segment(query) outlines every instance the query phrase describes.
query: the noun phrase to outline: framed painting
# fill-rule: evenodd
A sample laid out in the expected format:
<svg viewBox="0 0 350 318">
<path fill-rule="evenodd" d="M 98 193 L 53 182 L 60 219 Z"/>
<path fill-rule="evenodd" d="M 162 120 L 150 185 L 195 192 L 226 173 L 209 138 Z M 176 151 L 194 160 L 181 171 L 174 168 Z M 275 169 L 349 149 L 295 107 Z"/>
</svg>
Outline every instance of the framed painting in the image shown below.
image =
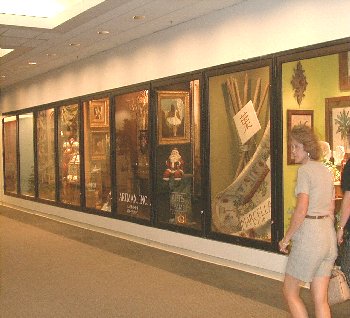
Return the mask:
<svg viewBox="0 0 350 318">
<path fill-rule="evenodd" d="M 189 92 L 185 91 L 158 91 L 158 132 L 159 144 L 173 144 L 190 143 L 190 115 L 189 96 Z"/>
<path fill-rule="evenodd" d="M 90 127 L 108 127 L 109 125 L 109 109 L 108 100 L 104 99 L 105 100 L 93 100 L 89 102 L 90 106 L 89 108 L 90 122 Z"/>
<path fill-rule="evenodd" d="M 295 164 L 294 160 L 291 155 L 290 136 L 290 132 L 292 128 L 296 125 L 304 124 L 312 128 L 313 128 L 313 110 L 287 110 L 287 164 L 290 165 Z"/>
<path fill-rule="evenodd" d="M 343 52 L 339 53 L 339 86 L 340 90 L 350 90 L 350 51 L 346 52 Z"/>
<path fill-rule="evenodd" d="M 350 128 L 350 96 L 340 96 L 342 97 L 325 98 L 325 116 L 326 138 L 330 145 L 330 147 L 333 152 L 334 159 L 338 162 L 337 157 L 339 151 L 339 156 L 343 156 L 344 152 L 350 152 L 350 148 L 348 144 L 348 140 L 347 135 Z"/>
<path fill-rule="evenodd" d="M 103 160 L 106 158 L 107 140 L 107 132 L 95 131 L 91 133 L 91 143 L 90 147 L 91 151 L 91 159 L 94 160 Z"/>
</svg>

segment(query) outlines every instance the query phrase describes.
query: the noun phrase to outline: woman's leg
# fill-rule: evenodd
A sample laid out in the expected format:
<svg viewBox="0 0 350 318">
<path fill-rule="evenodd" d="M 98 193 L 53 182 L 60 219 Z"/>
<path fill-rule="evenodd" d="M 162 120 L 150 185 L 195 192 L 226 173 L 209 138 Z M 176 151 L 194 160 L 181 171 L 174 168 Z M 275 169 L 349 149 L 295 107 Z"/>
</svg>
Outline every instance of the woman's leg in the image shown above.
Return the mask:
<svg viewBox="0 0 350 318">
<path fill-rule="evenodd" d="M 299 294 L 301 281 L 287 274 L 285 276 L 283 288 L 283 292 L 286 300 L 288 304 L 289 309 L 292 315 L 292 317 L 297 318 L 307 318 L 308 314 L 305 306 Z"/>
<path fill-rule="evenodd" d="M 322 277 L 315 277 L 312 282 L 311 285 L 311 290 L 313 298 L 315 309 L 315 314 L 316 318 L 329 318 L 331 317 L 330 308 L 328 302 L 328 288 L 330 277 L 324 276 Z"/>
</svg>

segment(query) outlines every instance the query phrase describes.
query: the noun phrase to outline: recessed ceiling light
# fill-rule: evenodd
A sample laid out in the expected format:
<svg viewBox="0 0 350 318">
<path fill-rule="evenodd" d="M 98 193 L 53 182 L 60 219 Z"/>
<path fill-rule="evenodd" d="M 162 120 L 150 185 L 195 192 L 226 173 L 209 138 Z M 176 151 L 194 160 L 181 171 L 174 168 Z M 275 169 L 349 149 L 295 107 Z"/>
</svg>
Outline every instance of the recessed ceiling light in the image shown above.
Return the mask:
<svg viewBox="0 0 350 318">
<path fill-rule="evenodd" d="M 6 79 L 6 75 L 1 75 L 0 78 L 4 79 L 5 77 Z"/>
<path fill-rule="evenodd" d="M 133 19 L 136 20 L 140 20 L 145 19 L 145 16 L 143 15 L 137 15 L 133 16 Z"/>
<path fill-rule="evenodd" d="M 80 43 L 70 43 L 69 46 L 73 47 L 77 47 L 80 46 Z"/>
<path fill-rule="evenodd" d="M 37 62 L 28 62 L 29 65 L 37 65 Z"/>
<path fill-rule="evenodd" d="M 101 31 L 96 32 L 100 35 L 106 35 L 110 33 L 109 31 L 105 30 Z"/>
<path fill-rule="evenodd" d="M 2 57 L 6 55 L 7 54 L 8 54 L 14 50 L 12 49 L 6 49 L 0 48 L 0 57 Z"/>
</svg>

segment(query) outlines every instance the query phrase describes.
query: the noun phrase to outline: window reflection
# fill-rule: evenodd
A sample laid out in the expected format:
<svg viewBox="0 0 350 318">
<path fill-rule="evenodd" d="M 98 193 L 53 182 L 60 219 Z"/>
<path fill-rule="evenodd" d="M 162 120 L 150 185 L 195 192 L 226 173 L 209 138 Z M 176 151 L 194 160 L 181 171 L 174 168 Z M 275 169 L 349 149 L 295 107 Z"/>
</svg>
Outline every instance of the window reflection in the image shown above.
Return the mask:
<svg viewBox="0 0 350 318">
<path fill-rule="evenodd" d="M 5 192 L 17 193 L 17 159 L 16 155 L 17 141 L 16 134 L 17 121 L 15 115 L 10 117 L 5 117 L 4 120 L 4 181 L 4 186 Z"/>
<path fill-rule="evenodd" d="M 34 196 L 35 189 L 34 170 L 34 165 L 33 130 L 33 116 L 32 112 L 27 114 L 19 115 L 19 147 L 20 169 L 20 184 L 21 194 L 29 196 Z"/>
<path fill-rule="evenodd" d="M 110 113 L 109 98 L 93 100 L 84 103 L 84 127 L 85 171 L 85 185 L 86 207 L 96 209 L 107 212 L 111 212 L 110 158 L 110 128 L 109 119 Z"/>
<path fill-rule="evenodd" d="M 150 190 L 149 161 L 149 136 L 148 113 L 149 109 L 148 94 L 148 90 L 116 96 L 116 111 L 115 115 L 116 127 L 116 183 L 117 213 L 123 215 L 149 220 L 151 211 Z"/>
<path fill-rule="evenodd" d="M 58 122 L 59 142 L 58 151 L 60 168 L 59 166 L 60 196 L 60 201 L 64 203 L 75 205 L 80 205 L 80 156 L 79 133 L 79 128 L 80 124 L 79 119 L 79 108 L 77 104 L 59 107 L 59 117 Z"/>
<path fill-rule="evenodd" d="M 37 153 L 38 175 L 38 188 L 39 198 L 44 199 L 51 200 L 55 200 L 55 161 L 54 138 L 54 109 L 49 109 L 47 110 L 39 111 L 37 117 Z"/>
</svg>

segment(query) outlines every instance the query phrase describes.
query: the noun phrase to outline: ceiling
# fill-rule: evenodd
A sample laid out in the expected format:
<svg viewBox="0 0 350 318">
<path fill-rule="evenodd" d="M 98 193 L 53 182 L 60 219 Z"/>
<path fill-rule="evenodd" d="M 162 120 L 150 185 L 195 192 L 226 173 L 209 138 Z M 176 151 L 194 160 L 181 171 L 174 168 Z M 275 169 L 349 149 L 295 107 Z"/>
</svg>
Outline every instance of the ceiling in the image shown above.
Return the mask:
<svg viewBox="0 0 350 318">
<path fill-rule="evenodd" d="M 12 52 L 0 58 L 0 89 L 39 75 L 71 63 L 79 59 L 83 59 L 109 49 L 114 48 L 132 41 L 213 12 L 219 10 L 236 5 L 247 0 L 106 0 L 52 29 L 8 25 L 0 23 L 0 48 L 5 49 L 15 49 Z M 102 31 L 109 31 L 109 34 L 98 34 Z M 144 16 L 140 19 L 134 19 L 133 16 Z M 29 62 L 36 62 L 36 65 L 30 65 Z"/>
</svg>

